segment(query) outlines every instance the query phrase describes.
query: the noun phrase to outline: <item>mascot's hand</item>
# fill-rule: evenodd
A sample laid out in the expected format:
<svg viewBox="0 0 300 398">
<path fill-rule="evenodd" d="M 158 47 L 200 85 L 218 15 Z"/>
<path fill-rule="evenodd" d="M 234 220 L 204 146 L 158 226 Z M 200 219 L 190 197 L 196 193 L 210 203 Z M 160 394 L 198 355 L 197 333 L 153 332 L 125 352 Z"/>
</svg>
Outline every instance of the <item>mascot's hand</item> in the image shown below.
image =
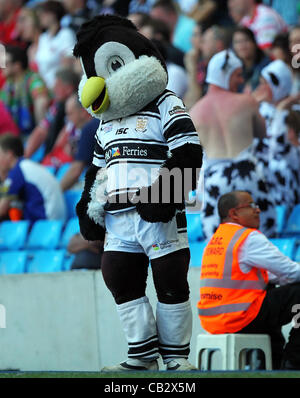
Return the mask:
<svg viewBox="0 0 300 398">
<path fill-rule="evenodd" d="M 94 222 L 88 215 L 87 213 L 88 203 L 84 198 L 81 198 L 76 207 L 76 212 L 79 220 L 80 230 L 81 233 L 84 238 L 85 239 L 89 241 L 104 240 L 105 234 L 105 229 L 99 225 Z"/>
<path fill-rule="evenodd" d="M 142 219 L 148 222 L 162 222 L 166 223 L 172 220 L 172 219 L 175 215 L 176 211 L 176 206 L 173 204 L 148 203 L 141 203 L 139 202 L 136 206 L 137 211 L 139 215 L 140 215 Z"/>
<path fill-rule="evenodd" d="M 137 210 L 142 219 L 149 222 L 170 222 L 175 215 L 177 210 L 183 210 L 185 207 L 185 197 L 188 197 L 188 192 L 196 188 L 200 170 L 202 163 L 202 146 L 188 143 L 170 152 L 171 156 L 167 159 L 161 167 L 158 177 L 151 186 L 141 188 L 135 195 L 133 199 Z M 174 178 L 171 178 L 169 172 L 177 170 L 174 174 Z M 187 169 L 191 172 L 186 174 Z"/>
<path fill-rule="evenodd" d="M 146 187 L 142 187 L 137 193 L 140 201 L 136 203 L 136 208 L 138 213 L 142 219 L 148 222 L 162 222 L 166 223 L 172 220 L 176 213 L 176 209 L 181 210 L 185 207 L 183 203 L 175 203 L 171 200 L 164 202 L 161 197 L 162 191 L 162 179 L 158 178 L 151 186 Z"/>
</svg>

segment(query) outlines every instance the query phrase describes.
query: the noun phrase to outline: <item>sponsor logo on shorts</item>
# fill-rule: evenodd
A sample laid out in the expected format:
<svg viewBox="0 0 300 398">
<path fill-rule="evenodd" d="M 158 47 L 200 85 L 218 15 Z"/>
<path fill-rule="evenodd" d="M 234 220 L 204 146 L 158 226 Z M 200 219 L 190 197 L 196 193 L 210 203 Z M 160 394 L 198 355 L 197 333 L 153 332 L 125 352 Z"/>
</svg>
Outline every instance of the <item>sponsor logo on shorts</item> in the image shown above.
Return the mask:
<svg viewBox="0 0 300 398">
<path fill-rule="evenodd" d="M 167 241 L 161 243 L 157 243 L 152 245 L 153 250 L 158 251 L 156 250 L 163 249 L 164 249 L 172 247 L 172 245 L 178 243 L 178 239 L 173 240 Z"/>
</svg>

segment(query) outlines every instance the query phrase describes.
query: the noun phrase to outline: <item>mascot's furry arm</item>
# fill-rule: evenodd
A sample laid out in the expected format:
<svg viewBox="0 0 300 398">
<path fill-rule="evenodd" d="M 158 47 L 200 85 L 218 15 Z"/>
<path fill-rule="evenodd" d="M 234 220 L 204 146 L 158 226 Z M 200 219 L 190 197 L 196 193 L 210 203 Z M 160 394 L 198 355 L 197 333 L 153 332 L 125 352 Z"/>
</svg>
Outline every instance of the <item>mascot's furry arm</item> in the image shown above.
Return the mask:
<svg viewBox="0 0 300 398">
<path fill-rule="evenodd" d="M 85 177 L 85 183 L 83 192 L 81 198 L 76 207 L 76 212 L 79 219 L 80 231 L 84 238 L 89 241 L 100 240 L 104 240 L 105 233 L 104 216 L 104 210 L 103 208 L 106 201 L 104 190 L 106 178 L 107 178 L 105 169 L 102 169 L 93 165 L 91 165 L 87 171 Z"/>
<path fill-rule="evenodd" d="M 160 169 L 160 172 L 158 177 L 151 186 L 141 188 L 138 193 L 140 198 L 148 198 L 148 204 L 141 200 L 136 204 L 137 211 L 144 220 L 150 222 L 168 222 L 175 216 L 176 210 L 183 210 L 185 206 L 185 197 L 187 197 L 189 191 L 196 189 L 203 156 L 202 146 L 190 143 L 187 143 L 171 151 L 171 155 L 163 164 Z M 166 169 L 170 171 L 176 168 L 180 170 L 181 180 L 175 182 L 170 178 L 170 184 L 164 189 L 169 189 L 170 195 L 170 200 L 168 203 L 164 203 L 162 194 L 164 186 L 163 175 L 163 170 Z M 151 203 L 151 194 L 154 197 L 159 197 L 159 203 Z M 187 191 L 185 193 L 185 177 L 188 176 L 189 180 L 186 187 Z M 184 174 L 185 169 L 190 169 L 185 172 Z"/>
</svg>

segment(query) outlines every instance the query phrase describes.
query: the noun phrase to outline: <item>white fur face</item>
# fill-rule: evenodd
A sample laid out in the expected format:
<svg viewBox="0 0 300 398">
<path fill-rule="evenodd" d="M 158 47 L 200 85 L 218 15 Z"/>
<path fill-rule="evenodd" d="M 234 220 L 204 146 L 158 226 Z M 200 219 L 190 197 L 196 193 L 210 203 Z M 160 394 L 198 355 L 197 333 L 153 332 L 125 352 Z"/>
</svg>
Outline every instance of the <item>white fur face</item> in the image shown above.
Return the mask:
<svg viewBox="0 0 300 398">
<path fill-rule="evenodd" d="M 113 53 L 108 50 L 112 42 L 105 44 L 98 49 L 95 55 L 95 67 L 98 76 L 104 77 L 110 102 L 110 106 L 104 113 L 97 115 L 92 112 L 90 107 L 86 110 L 94 117 L 105 120 L 112 120 L 127 116 L 140 110 L 158 96 L 166 87 L 168 79 L 167 73 L 159 61 L 156 57 L 143 55 L 139 59 L 135 59 L 134 55 L 129 48 L 120 43 L 116 43 L 119 52 L 116 56 L 116 51 Z M 79 86 L 79 98 L 81 98 L 82 89 L 87 79 L 85 72 Z"/>
</svg>

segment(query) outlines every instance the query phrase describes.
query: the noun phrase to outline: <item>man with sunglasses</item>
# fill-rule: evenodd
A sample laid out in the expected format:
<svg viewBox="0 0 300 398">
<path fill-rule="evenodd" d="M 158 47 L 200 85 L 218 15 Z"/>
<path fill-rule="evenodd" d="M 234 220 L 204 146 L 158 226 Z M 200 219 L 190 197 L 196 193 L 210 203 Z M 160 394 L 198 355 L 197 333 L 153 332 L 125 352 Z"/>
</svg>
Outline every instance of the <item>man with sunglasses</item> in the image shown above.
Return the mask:
<svg viewBox="0 0 300 398">
<path fill-rule="evenodd" d="M 295 369 L 300 370 L 300 324 L 297 320 L 296 313 L 300 311 L 300 265 L 281 253 L 258 229 L 260 222 L 260 209 L 254 202 L 251 194 L 245 191 L 233 191 L 220 197 L 218 204 L 218 210 L 221 222 L 217 230 L 206 247 L 203 255 L 200 280 L 200 300 L 198 304 L 198 312 L 202 327 L 207 331 L 213 334 L 234 333 L 243 333 L 266 334 L 270 335 L 272 349 L 273 369 Z M 281 332 L 281 327 L 294 319 L 294 324 L 291 330 L 287 344 Z"/>
</svg>

